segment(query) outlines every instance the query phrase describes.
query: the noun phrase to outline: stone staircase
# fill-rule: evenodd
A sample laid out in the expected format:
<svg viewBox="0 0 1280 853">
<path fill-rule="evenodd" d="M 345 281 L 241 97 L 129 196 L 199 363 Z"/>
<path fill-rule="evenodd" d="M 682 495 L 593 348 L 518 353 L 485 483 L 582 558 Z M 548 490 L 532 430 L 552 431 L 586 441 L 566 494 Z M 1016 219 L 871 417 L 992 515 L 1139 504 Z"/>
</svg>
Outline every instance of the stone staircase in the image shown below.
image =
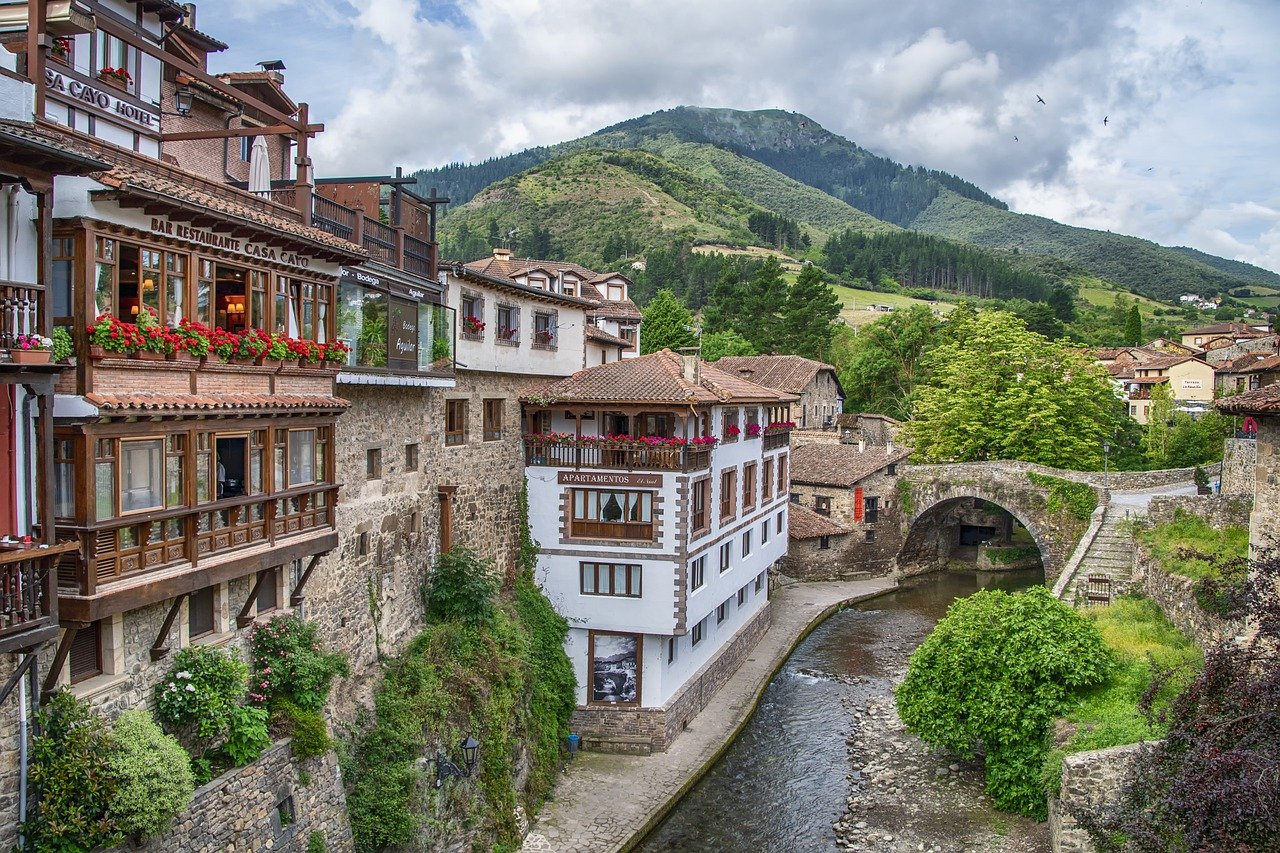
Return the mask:
<svg viewBox="0 0 1280 853">
<path fill-rule="evenodd" d="M 1065 601 L 1079 606 L 1084 603 L 1086 580 L 1089 576 L 1107 576 L 1112 580 L 1111 593 L 1113 597 L 1123 594 L 1131 585 L 1135 559 L 1134 543 L 1125 523 L 1128 519 L 1123 509 L 1107 507 L 1102 524 L 1061 597 Z"/>
</svg>

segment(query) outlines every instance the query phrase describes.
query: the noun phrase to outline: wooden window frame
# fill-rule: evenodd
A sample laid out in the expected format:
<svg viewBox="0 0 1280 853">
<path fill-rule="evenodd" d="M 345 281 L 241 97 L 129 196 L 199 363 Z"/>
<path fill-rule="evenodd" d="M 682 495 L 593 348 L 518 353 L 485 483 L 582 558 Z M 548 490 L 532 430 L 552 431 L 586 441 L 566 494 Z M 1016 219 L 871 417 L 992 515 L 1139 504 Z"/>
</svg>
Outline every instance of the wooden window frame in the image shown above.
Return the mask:
<svg viewBox="0 0 1280 853">
<path fill-rule="evenodd" d="M 116 458 L 116 493 L 118 517 L 125 517 L 164 510 L 166 493 L 165 480 L 166 436 L 148 436 L 146 437 L 128 438 L 124 437 L 117 439 Z M 160 500 L 158 504 L 145 507 L 136 507 L 128 510 L 124 509 L 124 469 L 126 445 L 140 445 L 143 444 L 158 444 L 158 455 L 159 463 L 157 467 L 160 481 L 158 491 Z"/>
<path fill-rule="evenodd" d="M 589 562 L 579 562 L 580 574 L 580 594 L 585 595 L 619 598 L 642 598 L 643 567 L 639 564 L 626 563 Z M 618 567 L 623 569 L 625 590 L 621 592 L 617 591 L 615 583 L 616 578 L 615 571 Z M 608 591 L 602 591 L 601 578 L 607 579 Z M 591 573 L 592 589 L 588 590 L 588 573 Z"/>
<path fill-rule="evenodd" d="M 742 532 L 742 558 L 745 559 L 751 555 L 752 551 L 752 535 L 753 531 L 750 528 Z"/>
<path fill-rule="evenodd" d="M 718 559 L 718 565 L 719 573 L 723 574 L 732 568 L 732 548 L 733 544 L 732 539 L 722 542 L 719 548 Z"/>
<path fill-rule="evenodd" d="M 383 475 L 382 450 L 380 447 L 366 448 L 366 481 L 380 480 Z"/>
<path fill-rule="evenodd" d="M 739 422 L 739 411 L 736 407 L 729 409 L 725 409 L 722 413 L 722 435 L 721 439 L 722 443 L 733 443 L 739 440 L 741 433 Z M 730 427 L 740 430 L 737 434 L 730 434 Z"/>
<path fill-rule="evenodd" d="M 469 399 L 465 398 L 455 398 L 445 400 L 446 411 L 445 416 L 446 425 L 444 441 L 446 447 L 467 445 L 467 430 Z"/>
<path fill-rule="evenodd" d="M 574 538 L 601 539 L 625 541 L 652 541 L 657 531 L 654 508 L 657 495 L 653 490 L 575 488 L 570 490 L 570 536 Z M 633 495 L 638 501 L 642 510 L 645 505 L 649 507 L 648 519 L 612 522 L 603 520 L 601 516 L 601 495 L 625 495 L 624 518 L 629 514 Z M 584 512 L 590 511 L 594 501 L 595 517 L 589 515 L 579 516 L 579 494 L 583 495 L 582 506 Z"/>
<path fill-rule="evenodd" d="M 773 458 L 764 459 L 760 481 L 761 481 L 762 502 L 767 502 L 771 500 L 773 496 L 773 483 L 774 467 Z"/>
<path fill-rule="evenodd" d="M 739 608 L 745 605 L 747 599 L 748 585 L 744 585 L 737 591 L 737 605 Z"/>
<path fill-rule="evenodd" d="M 757 502 L 756 476 L 757 468 L 757 462 L 744 463 L 742 480 L 743 490 L 743 512 L 745 513 L 755 509 Z"/>
<path fill-rule="evenodd" d="M 814 502 L 814 511 L 820 514 L 829 516 L 831 514 L 832 500 L 831 496 L 815 495 Z"/>
<path fill-rule="evenodd" d="M 84 668 L 77 670 L 73 665 L 77 657 L 74 653 L 69 655 L 67 661 L 67 671 L 71 686 L 76 685 L 105 673 L 104 664 L 104 652 L 102 640 L 102 630 L 104 623 L 110 625 L 110 619 L 96 621 L 79 630 L 73 639 L 72 650 L 76 649 L 77 644 L 93 643 L 94 666 L 88 669 Z M 80 650 L 81 655 L 83 651 L 83 645 Z"/>
<path fill-rule="evenodd" d="M 738 472 L 737 467 L 722 469 L 720 487 L 720 519 L 721 523 L 732 520 L 737 516 L 738 506 L 737 488 L 738 484 Z"/>
<path fill-rule="evenodd" d="M 723 623 L 727 618 L 729 606 L 729 598 L 717 605 L 716 612 L 716 624 L 719 625 Z"/>
<path fill-rule="evenodd" d="M 702 588 L 706 582 L 706 563 L 707 555 L 704 553 L 690 562 L 690 591 L 692 592 Z"/>
<path fill-rule="evenodd" d="M 218 623 L 219 585 L 214 584 L 192 592 L 187 598 L 187 621 L 188 641 L 194 641 L 206 637 L 217 635 L 219 627 Z M 209 591 L 209 629 L 198 633 L 194 632 L 192 619 L 195 614 L 194 605 L 196 601 L 196 596 L 204 593 Z"/>
<path fill-rule="evenodd" d="M 691 647 L 696 647 L 705 638 L 707 617 L 703 617 L 703 619 L 694 624 L 691 630 Z"/>
<path fill-rule="evenodd" d="M 485 442 L 501 440 L 503 435 L 504 405 L 505 400 L 501 398 L 487 398 L 482 401 L 482 438 Z"/>
<path fill-rule="evenodd" d="M 758 574 L 755 579 L 754 592 L 758 593 L 763 589 L 767 575 L 767 570 Z"/>
<path fill-rule="evenodd" d="M 691 486 L 691 531 L 694 538 L 711 531 L 711 521 L 709 509 L 711 500 L 711 478 L 707 476 L 694 481 Z"/>
<path fill-rule="evenodd" d="M 520 306 L 512 304 L 498 302 L 495 317 L 495 342 L 501 345 L 515 347 L 520 347 Z M 504 335 L 503 328 L 503 322 L 504 312 L 509 323 L 506 327 L 508 331 Z"/>
<path fill-rule="evenodd" d="M 415 442 L 405 444 L 405 468 L 406 472 L 414 472 L 418 470 L 419 466 L 419 444 Z"/>
</svg>

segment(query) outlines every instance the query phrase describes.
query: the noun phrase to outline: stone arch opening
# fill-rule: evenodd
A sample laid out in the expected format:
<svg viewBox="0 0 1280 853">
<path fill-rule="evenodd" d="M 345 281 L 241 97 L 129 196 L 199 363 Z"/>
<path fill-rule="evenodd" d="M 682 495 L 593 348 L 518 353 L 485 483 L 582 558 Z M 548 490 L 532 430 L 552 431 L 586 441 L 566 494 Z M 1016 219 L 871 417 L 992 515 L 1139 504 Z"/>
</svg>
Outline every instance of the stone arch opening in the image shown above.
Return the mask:
<svg viewBox="0 0 1280 853">
<path fill-rule="evenodd" d="M 1036 519 L 1025 513 L 1019 513 L 995 501 L 975 495 L 960 495 L 938 500 L 908 520 L 908 530 L 897 556 L 897 568 L 902 574 L 911 575 L 946 569 L 972 570 L 981 572 L 1038 571 L 1047 574 L 1053 564 L 1046 534 L 1038 528 Z"/>
</svg>

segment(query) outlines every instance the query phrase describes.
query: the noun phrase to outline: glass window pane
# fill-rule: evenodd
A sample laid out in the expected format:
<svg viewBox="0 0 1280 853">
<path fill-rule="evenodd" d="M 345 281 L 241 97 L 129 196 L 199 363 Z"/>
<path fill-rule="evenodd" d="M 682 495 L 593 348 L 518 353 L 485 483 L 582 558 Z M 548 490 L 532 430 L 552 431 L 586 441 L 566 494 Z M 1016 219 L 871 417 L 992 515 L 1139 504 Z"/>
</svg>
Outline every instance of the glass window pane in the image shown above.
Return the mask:
<svg viewBox="0 0 1280 853">
<path fill-rule="evenodd" d="M 273 487 L 278 490 L 287 487 L 285 476 L 285 451 L 283 447 L 276 446 L 274 453 L 274 480 Z"/>
<path fill-rule="evenodd" d="M 166 506 L 170 507 L 181 506 L 185 503 L 184 496 L 183 457 L 174 455 L 166 457 L 166 477 L 165 481 L 166 491 Z"/>
<path fill-rule="evenodd" d="M 315 437 L 315 430 L 290 430 L 289 437 L 289 481 L 291 486 L 314 481 Z"/>
<path fill-rule="evenodd" d="M 54 498 L 55 504 L 54 511 L 56 516 L 69 517 L 74 516 L 74 464 L 70 462 L 60 462 L 55 467 L 55 491 Z"/>
<path fill-rule="evenodd" d="M 315 468 L 313 474 L 313 479 L 317 482 L 326 482 L 327 478 L 326 473 L 327 469 L 326 464 L 326 454 L 327 442 L 318 442 L 315 447 Z"/>
<path fill-rule="evenodd" d="M 97 272 L 95 284 L 95 309 L 96 315 L 114 313 L 113 303 L 114 266 L 100 262 L 97 266 Z"/>
<path fill-rule="evenodd" d="M 596 593 L 595 573 L 595 564 L 585 564 L 582 570 L 583 584 L 583 591 L 587 593 Z"/>
<path fill-rule="evenodd" d="M 109 462 L 96 463 L 95 470 L 96 504 L 95 509 L 97 520 L 109 519 L 115 515 L 115 503 L 114 462 Z"/>
<path fill-rule="evenodd" d="M 263 451 L 260 449 L 255 449 L 250 452 L 249 463 L 249 494 L 261 494 L 263 491 L 262 473 Z"/>
<path fill-rule="evenodd" d="M 208 452 L 196 454 L 196 499 L 198 503 L 210 500 L 210 480 L 209 473 L 211 457 Z"/>
<path fill-rule="evenodd" d="M 163 478 L 161 466 L 162 452 L 162 440 L 121 442 L 121 512 L 127 512 L 163 506 L 161 491 Z"/>
</svg>

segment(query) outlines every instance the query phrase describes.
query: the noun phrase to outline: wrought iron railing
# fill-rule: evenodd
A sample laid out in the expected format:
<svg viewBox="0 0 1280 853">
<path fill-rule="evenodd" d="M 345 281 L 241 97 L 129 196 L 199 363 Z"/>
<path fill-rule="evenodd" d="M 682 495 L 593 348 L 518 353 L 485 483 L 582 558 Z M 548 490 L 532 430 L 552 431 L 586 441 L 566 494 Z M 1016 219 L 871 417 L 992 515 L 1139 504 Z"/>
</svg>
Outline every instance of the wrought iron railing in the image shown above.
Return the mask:
<svg viewBox="0 0 1280 853">
<path fill-rule="evenodd" d="M 314 194 L 312 198 L 312 226 L 324 231 L 343 240 L 354 241 L 355 237 L 355 211 L 318 194 Z"/>
<path fill-rule="evenodd" d="M 424 276 L 430 276 L 431 264 L 431 254 L 430 243 L 406 234 L 404 238 L 404 271 Z"/>
<path fill-rule="evenodd" d="M 363 223 L 362 244 L 365 249 L 369 251 L 371 256 L 390 264 L 396 267 L 396 233 L 394 229 L 376 219 L 365 218 Z"/>
</svg>

